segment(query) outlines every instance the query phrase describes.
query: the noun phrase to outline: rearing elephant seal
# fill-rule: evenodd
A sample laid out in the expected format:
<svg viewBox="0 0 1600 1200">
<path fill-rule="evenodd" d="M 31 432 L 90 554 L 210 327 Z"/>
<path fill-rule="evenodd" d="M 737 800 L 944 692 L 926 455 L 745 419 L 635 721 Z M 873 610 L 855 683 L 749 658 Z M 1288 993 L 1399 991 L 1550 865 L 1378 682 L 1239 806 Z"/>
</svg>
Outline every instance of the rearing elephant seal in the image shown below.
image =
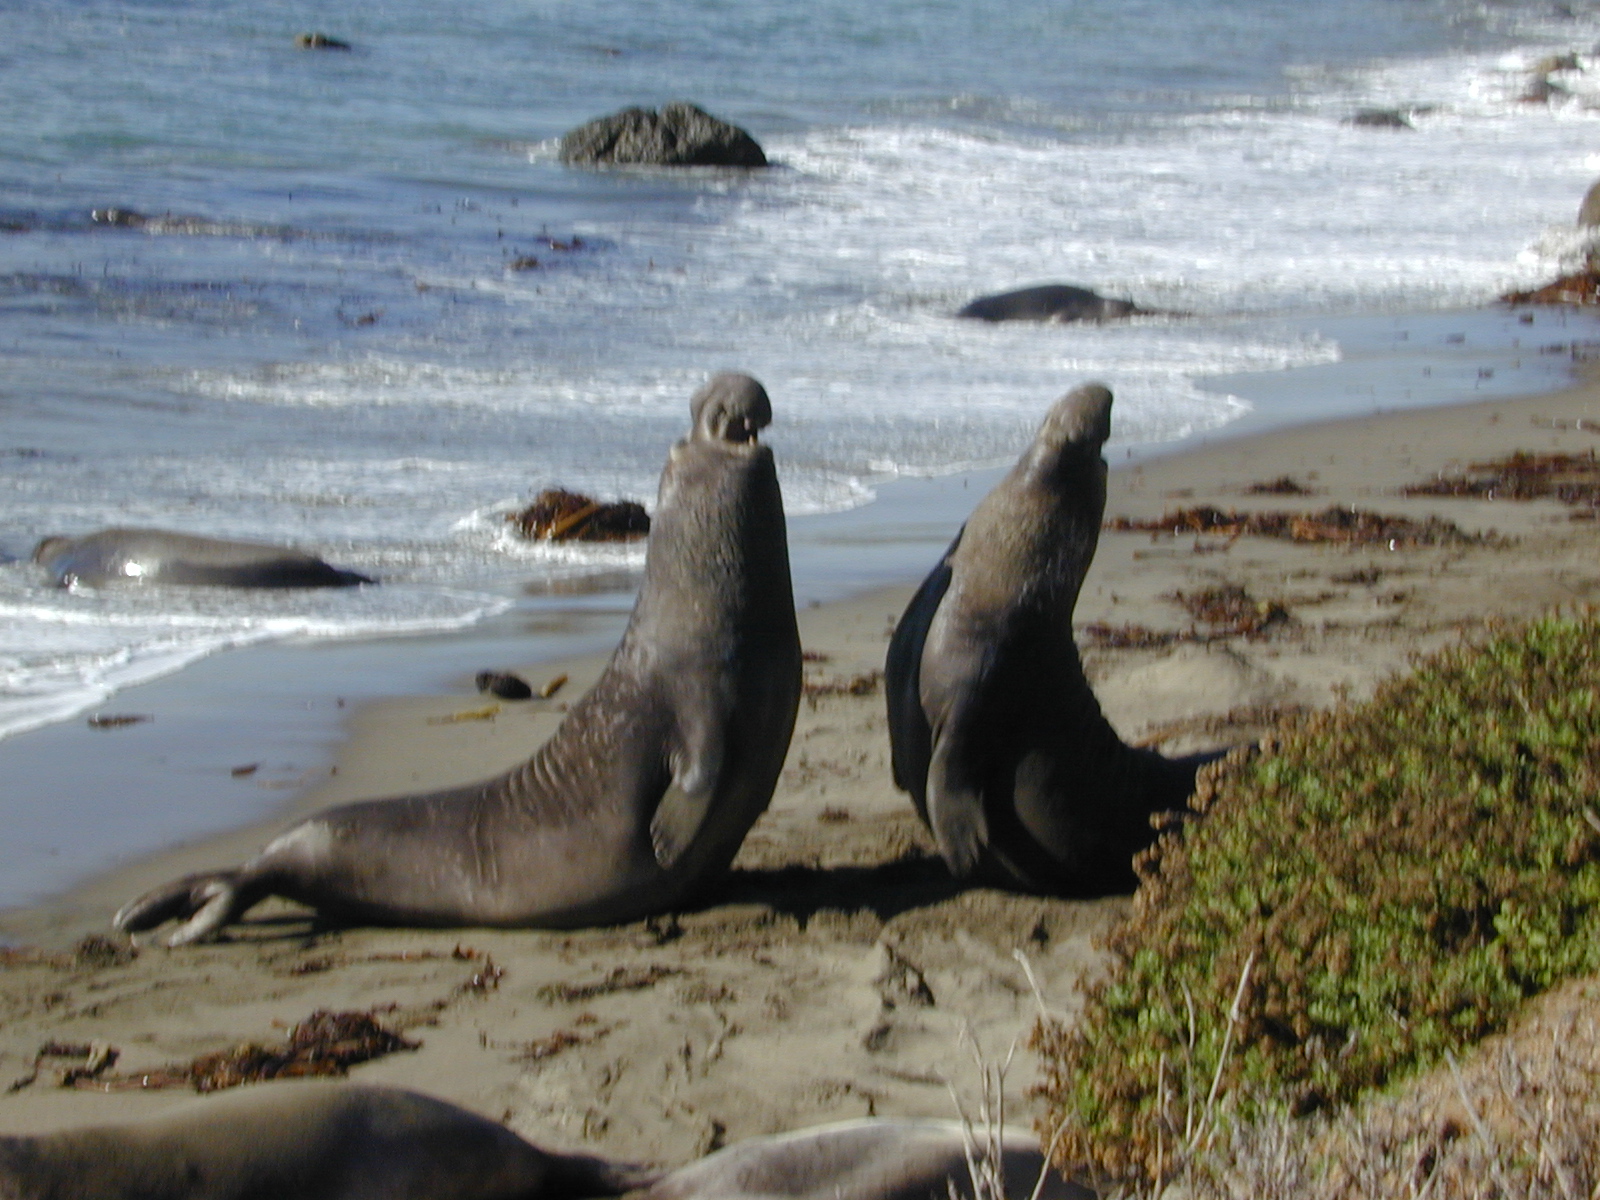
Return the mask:
<svg viewBox="0 0 1600 1200">
<path fill-rule="evenodd" d="M 256 1085 L 186 1104 L 149 1120 L 30 1136 L 0 1136 L 0 1196 L 8 1200 L 403 1200 L 567 1200 L 614 1195 L 650 1182 L 657 1174 L 589 1157 L 548 1153 L 487 1118 L 437 1099 L 396 1088 L 307 1081 Z"/>
<path fill-rule="evenodd" d="M 370 577 L 334 567 L 317 557 L 285 547 L 265 543 L 225 540 L 154 529 L 114 527 L 76 538 L 60 536 L 44 537 L 34 548 L 32 559 L 46 568 L 58 586 L 156 583 L 185 585 L 266 588 L 333 587 L 374 583 Z"/>
<path fill-rule="evenodd" d="M 295 825 L 240 868 L 190 876 L 149 893 L 117 913 L 116 925 L 136 932 L 175 918 L 188 920 L 168 944 L 187 943 L 213 934 L 267 895 L 281 895 L 341 918 L 394 924 L 571 927 L 627 921 L 664 910 L 725 869 L 770 798 L 787 750 L 801 692 L 801 654 L 793 604 L 782 503 L 773 458 L 756 436 L 772 417 L 763 387 L 747 376 L 723 373 L 693 397 L 694 430 L 674 446 L 663 474 L 642 587 L 622 642 L 596 685 L 525 764 L 498 778 L 442 792 L 339 806 Z"/>
<path fill-rule="evenodd" d="M 1091 383 L 1057 401 L 1021 460 L 982 502 L 910 603 L 891 640 L 885 669 L 894 781 L 911 796 L 955 876 L 1059 894 L 1102 894 L 1134 887 L 1131 857 L 1152 840 L 1151 813 L 1184 807 L 1201 759 L 1174 761 L 1123 744 L 1104 716 L 1083 674 L 1072 632 L 1072 611 L 1097 543 L 1105 503 L 1106 467 L 1099 451 L 1109 435 L 1111 392 Z"/>
</svg>

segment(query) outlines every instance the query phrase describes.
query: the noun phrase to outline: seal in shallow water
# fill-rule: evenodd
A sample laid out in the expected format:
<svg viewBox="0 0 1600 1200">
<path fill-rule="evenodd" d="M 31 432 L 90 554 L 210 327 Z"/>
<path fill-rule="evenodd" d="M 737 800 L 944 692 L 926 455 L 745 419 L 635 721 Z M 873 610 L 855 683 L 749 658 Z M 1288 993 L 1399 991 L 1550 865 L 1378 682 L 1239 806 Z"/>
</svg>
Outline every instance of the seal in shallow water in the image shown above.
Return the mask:
<svg viewBox="0 0 1600 1200">
<path fill-rule="evenodd" d="M 801 691 L 801 657 L 791 587 L 782 503 L 771 451 L 755 438 L 772 416 L 766 391 L 748 376 L 723 374 L 696 393 L 692 434 L 673 447 L 662 478 L 641 591 L 621 643 L 596 685 L 525 764 L 497 778 L 432 794 L 364 802 L 333 808 L 290 829 L 240 868 L 190 876 L 148 893 L 118 912 L 115 924 L 136 932 L 175 918 L 188 921 L 169 941 L 175 945 L 210 936 L 268 895 L 281 895 L 342 919 L 398 924 L 571 927 L 627 921 L 666 910 L 725 869 L 770 798 L 786 754 Z"/>
<path fill-rule="evenodd" d="M 863 1119 L 746 1140 L 668 1174 L 636 1200 L 874 1200 L 967 1200 L 974 1196 L 962 1127 L 958 1122 L 926 1119 Z M 1029 1200 L 1045 1166 L 1038 1137 L 1014 1130 L 1000 1138 L 999 1152 L 1006 1200 Z M 1093 1200 L 1094 1192 L 1065 1180 L 1051 1169 L 1040 1188 L 1037 1200 Z M 975 1150 L 982 1152 L 988 1139 L 981 1129 L 974 1132 Z M 1001 1200 L 991 1192 L 983 1192 L 991 1200 Z"/>
<path fill-rule="evenodd" d="M 0 1136 L 0 1196 L 25 1200 L 242 1200 L 267 1196 L 295 1200 L 560 1200 L 614 1195 L 649 1182 L 658 1174 L 587 1157 L 546 1152 L 489 1119 L 437 1099 L 400 1089 L 318 1081 L 262 1084 L 184 1104 L 149 1120 L 30 1136 Z"/>
<path fill-rule="evenodd" d="M 1145 312 L 1130 301 L 1103 297 L 1089 289 L 1068 285 L 1035 286 L 978 298 L 970 302 L 957 312 L 958 317 L 994 322 L 1009 321 L 1069 322 L 1082 321 L 1100 321 L 1125 317 Z"/>
<path fill-rule="evenodd" d="M 58 586 L 88 585 L 97 587 L 115 583 L 150 583 L 257 588 L 331 587 L 374 583 L 370 577 L 334 567 L 317 557 L 288 548 L 264 543 L 225 540 L 153 529 L 113 527 L 80 537 L 53 536 L 42 539 L 33 550 L 33 560 L 46 568 Z"/>
<path fill-rule="evenodd" d="M 1096 548 L 1105 503 L 1106 467 L 1099 451 L 1109 435 L 1111 392 L 1091 383 L 1058 400 L 1020 461 L 982 502 L 909 604 L 891 640 L 885 671 L 894 776 L 935 836 L 941 854 L 956 876 L 1058 894 L 1098 895 L 1135 886 L 1131 857 L 1152 840 L 1151 814 L 1184 807 L 1203 756 L 1178 761 L 1125 745 L 1109 725 L 1084 676 L 1072 632 L 1072 610 Z"/>
</svg>

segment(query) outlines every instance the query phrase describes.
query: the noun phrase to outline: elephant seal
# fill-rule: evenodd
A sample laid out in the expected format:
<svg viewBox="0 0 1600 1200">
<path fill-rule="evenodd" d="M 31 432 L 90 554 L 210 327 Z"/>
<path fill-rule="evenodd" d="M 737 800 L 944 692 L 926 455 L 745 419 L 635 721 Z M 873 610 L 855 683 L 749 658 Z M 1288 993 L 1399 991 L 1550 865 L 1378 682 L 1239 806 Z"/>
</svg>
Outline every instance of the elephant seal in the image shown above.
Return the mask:
<svg viewBox="0 0 1600 1200">
<path fill-rule="evenodd" d="M 57 586 L 68 587 L 80 584 L 99 587 L 114 583 L 149 583 L 254 588 L 342 587 L 376 582 L 368 576 L 334 567 L 317 557 L 288 548 L 264 543 L 224 540 L 161 530 L 113 527 L 80 537 L 53 536 L 42 539 L 33 550 L 33 560 L 46 568 Z"/>
<path fill-rule="evenodd" d="M 259 1084 L 184 1104 L 149 1120 L 30 1136 L 0 1136 L 0 1196 L 8 1200 L 247 1200 L 267 1196 L 295 1200 L 560 1200 L 616 1195 L 650 1182 L 660 1174 L 589 1157 L 546 1152 L 493 1121 L 440 1100 L 397 1088 L 308 1081 Z"/>
<path fill-rule="evenodd" d="M 957 1200 L 972 1200 L 974 1195 L 963 1128 L 959 1122 L 924 1119 L 865 1119 L 835 1123 L 790 1133 L 748 1139 L 668 1174 L 634 1200 Z M 1007 1200 L 1028 1200 L 1047 1165 L 1036 1136 L 1011 1131 L 1001 1138 L 999 1150 Z M 1093 1200 L 1095 1193 L 1048 1170 L 1038 1200 Z M 975 1131 L 975 1152 L 985 1149 L 986 1137 Z M 986 1190 L 986 1200 L 1000 1199 Z"/>
<path fill-rule="evenodd" d="M 891 639 L 885 673 L 894 778 L 933 833 L 941 854 L 956 877 L 1057 894 L 1096 895 L 1132 889 L 1136 882 L 1130 859 L 1153 839 L 1150 815 L 1184 807 L 1203 756 L 1179 761 L 1125 745 L 1107 721 L 1083 674 L 1070 623 L 1077 596 L 1095 551 L 1104 508 L 1107 468 L 1099 452 L 1109 433 L 1111 392 L 1089 383 L 1057 401 L 1022 459 L 981 503 L 910 602 Z"/>
<path fill-rule="evenodd" d="M 1128 300 L 1104 298 L 1091 290 L 1075 286 L 1054 284 L 1036 286 L 977 298 L 956 312 L 958 317 L 992 322 L 1027 321 L 1066 323 L 1081 321 L 1101 321 L 1120 318 L 1147 312 Z"/>
<path fill-rule="evenodd" d="M 168 944 L 191 942 L 213 934 L 267 895 L 281 895 L 343 920 L 435 926 L 574 927 L 628 921 L 665 910 L 725 869 L 770 798 L 785 757 L 801 694 L 801 654 L 793 603 L 781 497 L 771 451 L 756 439 L 772 417 L 767 393 L 748 376 L 722 374 L 693 397 L 693 431 L 673 447 L 663 474 L 641 590 L 622 640 L 598 682 L 526 763 L 497 778 L 432 794 L 363 802 L 332 808 L 289 829 L 243 867 L 185 877 L 133 901 L 114 917 L 118 927 L 137 932 L 174 918 L 187 920 Z"/>
</svg>

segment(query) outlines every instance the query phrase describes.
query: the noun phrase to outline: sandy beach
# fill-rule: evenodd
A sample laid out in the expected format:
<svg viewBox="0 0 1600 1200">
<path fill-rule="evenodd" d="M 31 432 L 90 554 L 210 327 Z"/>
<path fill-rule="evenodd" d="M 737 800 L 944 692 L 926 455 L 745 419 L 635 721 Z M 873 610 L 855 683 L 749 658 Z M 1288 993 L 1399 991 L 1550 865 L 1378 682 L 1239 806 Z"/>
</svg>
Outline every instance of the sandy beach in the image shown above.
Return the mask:
<svg viewBox="0 0 1600 1200">
<path fill-rule="evenodd" d="M 490 775 L 527 756 L 604 665 L 604 655 L 526 668 L 532 683 L 570 676 L 552 699 L 495 705 L 458 696 L 391 700 L 355 710 L 334 772 L 271 823 L 153 855 L 41 905 L 0 914 L 0 936 L 17 948 L 0 954 L 0 1131 L 17 1132 L 136 1117 L 191 1098 L 188 1087 L 140 1088 L 141 1077 L 244 1042 L 274 1043 L 315 1010 L 361 1010 L 418 1044 L 355 1068 L 352 1079 L 412 1086 L 498 1118 L 539 1143 L 673 1165 L 748 1136 L 856 1115 L 954 1115 L 953 1092 L 975 1107 L 982 1060 L 1000 1064 L 1042 1006 L 1069 1015 L 1078 1003 L 1075 984 L 1098 969 L 1097 937 L 1127 909 L 1126 897 L 1083 902 L 960 889 L 951 881 L 891 776 L 879 673 L 889 633 L 915 583 L 801 612 L 808 687 L 781 784 L 724 884 L 689 911 L 628 926 L 575 932 L 325 929 L 288 905 L 264 904 L 228 941 L 177 950 L 103 942 L 114 908 L 144 888 L 190 870 L 239 861 L 289 818 L 344 800 L 415 791 Z M 1600 383 L 1549 395 L 1363 418 L 1209 443 L 1112 474 L 1106 518 L 1148 519 L 1187 506 L 1312 513 L 1337 505 L 1455 523 L 1466 537 L 1446 544 L 1348 547 L 1241 536 L 1106 531 L 1076 614 L 1086 665 L 1106 712 L 1125 738 L 1180 752 L 1247 742 L 1286 709 L 1361 697 L 1411 656 L 1503 620 L 1600 598 L 1600 523 L 1554 500 L 1520 502 L 1399 495 L 1401 487 L 1514 452 L 1591 452 L 1600 432 Z M 1173 598 L 1238 587 L 1265 618 L 1253 633 L 1218 632 Z M 117 1058 L 97 1075 L 60 1087 L 60 1071 L 83 1058 L 40 1056 L 50 1045 L 115 1047 Z M 1013 1120 L 1026 1120 L 1035 1067 L 1020 1043 L 1005 1082 Z M 1305 495 L 1251 491 L 1287 476 Z"/>
</svg>

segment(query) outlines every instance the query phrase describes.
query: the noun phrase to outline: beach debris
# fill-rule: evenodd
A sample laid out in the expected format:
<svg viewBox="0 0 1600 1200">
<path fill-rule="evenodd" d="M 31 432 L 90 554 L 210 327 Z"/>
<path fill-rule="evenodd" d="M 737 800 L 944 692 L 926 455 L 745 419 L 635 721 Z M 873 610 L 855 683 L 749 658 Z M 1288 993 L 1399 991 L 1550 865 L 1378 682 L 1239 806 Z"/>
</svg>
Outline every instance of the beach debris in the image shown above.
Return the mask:
<svg viewBox="0 0 1600 1200">
<path fill-rule="evenodd" d="M 1158 630 L 1132 623 L 1115 626 L 1103 623 L 1085 625 L 1083 632 L 1092 647 L 1113 649 L 1141 649 L 1162 648 L 1181 643 L 1203 644 L 1238 636 L 1256 640 L 1269 636 L 1274 629 L 1294 623 L 1295 619 L 1283 602 L 1276 600 L 1258 600 L 1241 586 L 1229 584 L 1190 593 L 1180 591 L 1166 597 L 1185 609 L 1193 619 L 1211 627 L 1203 632 L 1193 625 L 1188 630 Z"/>
<path fill-rule="evenodd" d="M 298 48 L 305 49 L 340 51 L 351 51 L 353 47 L 348 43 L 320 32 L 304 32 L 296 36 L 295 44 Z"/>
<path fill-rule="evenodd" d="M 90 933 L 81 938 L 74 946 L 72 952 L 72 963 L 74 967 L 95 969 L 126 965 L 138 957 L 138 950 L 129 942 L 119 942 L 98 933 Z"/>
<path fill-rule="evenodd" d="M 1233 708 L 1222 714 L 1206 714 L 1182 718 L 1154 726 L 1132 744 L 1142 747 L 1155 748 L 1182 737 L 1213 739 L 1219 736 L 1236 735 L 1246 732 L 1264 732 L 1276 728 L 1286 721 L 1309 714 L 1313 709 L 1299 704 L 1252 705 Z"/>
<path fill-rule="evenodd" d="M 1518 450 L 1503 458 L 1470 464 L 1466 473 L 1450 475 L 1441 474 L 1425 482 L 1405 486 L 1401 493 L 1408 496 L 1443 496 L 1492 500 L 1526 500 L 1553 498 L 1573 506 L 1600 508 L 1600 460 L 1593 449 L 1579 453 L 1541 453 Z"/>
<path fill-rule="evenodd" d="M 587 1029 L 560 1029 L 545 1037 L 525 1042 L 514 1061 L 525 1062 L 539 1062 L 552 1057 L 571 1047 L 590 1044 L 606 1037 L 616 1026 L 596 1026 L 594 1015 L 585 1013 L 574 1024 L 593 1026 Z"/>
<path fill-rule="evenodd" d="M 1592 266 L 1562 277 L 1535 289 L 1506 293 L 1500 297 L 1500 302 L 1511 305 L 1548 304 L 1590 305 L 1600 303 L 1600 274 Z"/>
<path fill-rule="evenodd" d="M 1126 623 L 1114 626 L 1104 622 L 1093 622 L 1082 627 L 1082 634 L 1092 647 L 1107 649 L 1149 649 L 1164 648 L 1178 643 L 1196 640 L 1199 636 L 1195 630 L 1157 630 L 1135 623 Z"/>
<path fill-rule="evenodd" d="M 1483 544 L 1491 539 L 1487 535 L 1467 533 L 1450 521 L 1435 516 L 1420 520 L 1403 516 L 1382 514 L 1352 507 L 1332 506 L 1314 514 L 1270 511 L 1244 513 L 1204 505 L 1168 512 L 1155 519 L 1112 518 L 1104 527 L 1113 532 L 1147 532 L 1153 535 L 1214 534 L 1235 538 L 1247 534 L 1306 543 L 1331 543 L 1349 545 L 1387 544 L 1390 550 L 1422 546 Z"/>
<path fill-rule="evenodd" d="M 571 1003 L 585 1001 L 601 996 L 621 992 L 642 990 L 653 986 L 665 978 L 683 974 L 683 969 L 656 964 L 643 967 L 620 966 L 612 970 L 605 978 L 588 983 L 576 984 L 563 982 L 539 986 L 535 994 L 539 999 L 548 1003 Z"/>
<path fill-rule="evenodd" d="M 512 671 L 479 671 L 475 677 L 475 686 L 480 693 L 490 694 L 505 700 L 525 700 L 533 697 L 533 689 L 525 680 Z"/>
<path fill-rule="evenodd" d="M 254 774 L 259 770 L 260 763 L 250 763 L 236 766 L 230 769 L 230 775 L 235 778 L 243 778 L 248 777 Z"/>
<path fill-rule="evenodd" d="M 540 698 L 550 699 L 561 690 L 569 680 L 569 676 L 565 673 L 560 673 L 546 681 L 539 691 Z"/>
<path fill-rule="evenodd" d="M 1179 591 L 1169 598 L 1182 607 L 1195 619 L 1212 627 L 1215 636 L 1242 635 L 1252 639 L 1261 637 L 1274 627 L 1293 622 L 1294 618 L 1280 601 L 1272 600 L 1259 600 L 1249 594 L 1242 586 L 1229 584 L 1191 593 Z"/>
<path fill-rule="evenodd" d="M 1311 495 L 1315 490 L 1288 475 L 1283 475 L 1273 480 L 1253 483 L 1245 490 L 1249 494 L 1292 495 Z"/>
<path fill-rule="evenodd" d="M 802 651 L 802 662 L 807 663 L 823 663 L 831 661 L 832 656 L 824 652 L 809 650 Z"/>
<path fill-rule="evenodd" d="M 1374 586 L 1382 579 L 1385 573 L 1375 565 L 1340 574 L 1330 576 L 1330 581 L 1339 584 L 1367 586 Z"/>
<path fill-rule="evenodd" d="M 586 495 L 559 488 L 550 488 L 539 493 L 527 508 L 504 517 L 522 537 L 531 540 L 558 541 L 629 541 L 647 536 L 651 520 L 642 505 L 633 501 L 602 502 Z"/>
<path fill-rule="evenodd" d="M 284 1043 L 276 1046 L 245 1042 L 230 1050 L 199 1055 L 187 1064 L 174 1064 L 144 1072 L 116 1075 L 81 1076 L 61 1086 L 111 1091 L 190 1087 L 199 1092 L 210 1092 L 277 1078 L 346 1075 L 350 1067 L 403 1050 L 416 1050 L 421 1044 L 384 1027 L 370 1012 L 317 1010 L 290 1029 Z"/>
<path fill-rule="evenodd" d="M 879 669 L 871 669 L 858 674 L 821 679 L 806 680 L 802 686 L 803 694 L 813 707 L 818 699 L 831 696 L 865 696 L 877 693 L 883 679 L 883 672 Z"/>
<path fill-rule="evenodd" d="M 456 988 L 456 994 L 481 993 L 497 989 L 506 972 L 497 965 L 488 954 L 482 956 L 482 966 L 465 981 Z"/>
<path fill-rule="evenodd" d="M 817 819 L 820 824 L 842 824 L 851 822 L 853 818 L 849 810 L 834 806 L 825 806 L 818 812 Z"/>
<path fill-rule="evenodd" d="M 20 1091 L 37 1081 L 48 1059 L 80 1059 L 79 1063 L 59 1069 L 56 1075 L 57 1087 L 74 1088 L 80 1080 L 94 1080 L 115 1064 L 120 1056 L 120 1050 L 107 1042 L 97 1040 L 87 1043 L 64 1043 L 51 1040 L 44 1043 L 36 1053 L 30 1074 L 14 1080 L 7 1088 L 8 1094 Z"/>
<path fill-rule="evenodd" d="M 518 272 L 539 269 L 540 261 L 536 256 L 524 255 L 513 259 L 507 264 L 507 269 Z"/>
<path fill-rule="evenodd" d="M 477 709 L 463 711 L 438 717 L 429 718 L 427 723 L 431 725 L 438 725 L 473 721 L 482 721 L 493 720 L 501 710 L 501 705 L 497 703 Z"/>
<path fill-rule="evenodd" d="M 112 729 L 145 722 L 153 721 L 153 715 L 145 714 L 98 714 L 88 718 L 87 723 L 90 728 L 99 729 Z"/>
</svg>

